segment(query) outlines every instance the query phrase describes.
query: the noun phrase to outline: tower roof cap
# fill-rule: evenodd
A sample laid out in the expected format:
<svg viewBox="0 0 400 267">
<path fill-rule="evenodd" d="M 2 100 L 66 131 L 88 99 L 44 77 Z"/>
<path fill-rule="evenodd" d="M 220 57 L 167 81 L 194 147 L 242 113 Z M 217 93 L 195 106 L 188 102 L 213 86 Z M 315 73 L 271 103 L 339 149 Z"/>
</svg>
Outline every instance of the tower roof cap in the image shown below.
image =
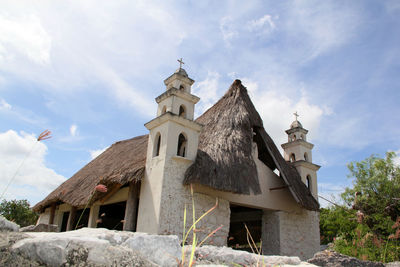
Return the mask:
<svg viewBox="0 0 400 267">
<path fill-rule="evenodd" d="M 294 120 L 290 126 L 291 129 L 296 128 L 298 127 L 303 128 L 302 124 L 296 119 L 295 122 Z"/>
<path fill-rule="evenodd" d="M 178 68 L 175 72 L 175 74 L 179 74 L 183 76 L 188 77 L 188 75 L 186 71 L 182 68 Z"/>
</svg>

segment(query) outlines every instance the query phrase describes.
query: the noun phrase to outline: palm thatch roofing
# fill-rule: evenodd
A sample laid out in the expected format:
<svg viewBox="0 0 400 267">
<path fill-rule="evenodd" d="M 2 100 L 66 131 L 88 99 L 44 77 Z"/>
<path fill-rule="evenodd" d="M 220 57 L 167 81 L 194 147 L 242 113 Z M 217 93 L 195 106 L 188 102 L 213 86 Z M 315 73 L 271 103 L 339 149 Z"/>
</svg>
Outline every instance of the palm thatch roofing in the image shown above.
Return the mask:
<svg viewBox="0 0 400 267">
<path fill-rule="evenodd" d="M 204 125 L 199 138 L 199 144 L 196 159 L 186 172 L 183 182 L 185 184 L 195 183 L 205 185 L 218 190 L 242 194 L 260 194 L 261 192 L 256 166 L 252 156 L 252 143 L 256 142 L 258 150 L 258 158 L 272 170 L 277 169 L 296 201 L 305 208 L 311 210 L 319 210 L 319 205 L 306 186 L 294 166 L 285 161 L 269 135 L 265 131 L 262 120 L 251 101 L 246 89 L 239 80 L 235 80 L 229 89 L 219 101 L 195 121 Z M 117 142 L 62 184 L 43 200 L 34 206 L 34 210 L 39 211 L 56 202 L 64 202 L 74 206 L 81 206 L 86 204 L 90 199 L 93 193 L 93 188 L 100 183 L 110 186 L 123 185 L 133 181 L 139 181 L 144 178 L 144 173 L 148 138 L 148 134 L 123 141 Z M 95 195 L 92 200 L 100 197 Z"/>
<path fill-rule="evenodd" d="M 63 183 L 46 197 L 45 199 L 36 204 L 33 208 L 36 212 L 42 210 L 52 203 L 67 203 L 73 206 L 81 206 L 86 204 L 91 199 L 95 186 L 101 183 L 112 189 L 113 187 L 123 185 L 133 181 L 140 181 L 144 176 L 145 163 L 148 139 L 148 135 L 145 135 L 126 140 L 117 142 L 110 147 L 100 155 L 91 161 L 74 175 Z M 92 201 L 97 200 L 102 194 L 97 193 L 93 196 Z"/>
</svg>

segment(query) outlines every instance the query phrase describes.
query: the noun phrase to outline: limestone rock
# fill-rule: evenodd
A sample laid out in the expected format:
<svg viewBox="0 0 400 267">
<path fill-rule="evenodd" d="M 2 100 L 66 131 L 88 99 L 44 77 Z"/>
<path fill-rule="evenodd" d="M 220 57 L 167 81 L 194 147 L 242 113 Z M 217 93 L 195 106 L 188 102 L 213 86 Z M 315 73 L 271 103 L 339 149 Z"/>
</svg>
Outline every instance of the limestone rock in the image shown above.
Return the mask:
<svg viewBox="0 0 400 267">
<path fill-rule="evenodd" d="M 8 220 L 4 217 L 0 215 L 0 232 L 6 231 L 15 232 L 19 231 L 20 226 L 15 223 Z"/>
<path fill-rule="evenodd" d="M 308 262 L 319 266 L 326 267 L 382 267 L 386 266 L 383 263 L 367 261 L 363 261 L 356 258 L 344 255 L 333 251 L 326 250 L 316 253 L 313 258 L 309 259 Z"/>
<path fill-rule="evenodd" d="M 145 259 L 136 252 L 126 247 L 119 245 L 130 236 L 135 233 L 113 231 L 102 229 L 91 229 L 85 228 L 76 231 L 57 233 L 26 233 L 29 237 L 18 241 L 10 249 L 12 255 L 20 255 L 25 259 L 48 266 L 157 266 Z"/>
<path fill-rule="evenodd" d="M 277 265 L 282 266 L 286 264 L 290 266 L 291 265 L 299 265 L 302 263 L 298 257 L 278 256 L 261 256 L 244 251 L 236 250 L 226 247 L 203 246 L 195 250 L 196 262 L 201 262 L 217 264 L 223 264 L 231 266 L 243 265 L 248 266 L 255 266 L 262 263 L 268 265 Z M 189 246 L 186 250 L 190 250 Z"/>
<path fill-rule="evenodd" d="M 180 259 L 181 255 L 181 247 L 179 243 L 178 237 L 173 235 L 164 236 L 156 235 L 151 235 L 143 233 L 135 233 L 133 237 L 131 237 L 125 241 L 122 245 L 130 248 L 133 250 L 137 251 L 146 258 L 157 264 L 161 266 L 176 266 Z"/>
<path fill-rule="evenodd" d="M 397 262 L 393 262 L 387 263 L 386 262 L 385 267 L 400 267 L 400 261 L 395 261 Z"/>
<path fill-rule="evenodd" d="M 52 224 L 46 224 L 40 223 L 42 224 L 34 225 L 30 225 L 19 229 L 20 232 L 57 232 L 58 230 L 58 225 Z"/>
</svg>

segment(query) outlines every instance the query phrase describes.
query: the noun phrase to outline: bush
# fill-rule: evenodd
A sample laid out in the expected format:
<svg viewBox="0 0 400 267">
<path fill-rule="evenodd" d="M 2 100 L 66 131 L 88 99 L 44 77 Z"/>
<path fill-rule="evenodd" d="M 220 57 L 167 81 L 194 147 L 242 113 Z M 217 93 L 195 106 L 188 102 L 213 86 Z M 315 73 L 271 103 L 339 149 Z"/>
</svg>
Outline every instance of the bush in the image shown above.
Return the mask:
<svg viewBox="0 0 400 267">
<path fill-rule="evenodd" d="M 7 219 L 16 223 L 22 227 L 24 227 L 30 225 L 35 224 L 38 218 L 38 214 L 37 214 L 31 210 L 29 202 L 26 200 L 14 200 L 6 201 L 8 200 L 3 200 L 0 205 L 0 215 L 4 216 Z"/>
</svg>

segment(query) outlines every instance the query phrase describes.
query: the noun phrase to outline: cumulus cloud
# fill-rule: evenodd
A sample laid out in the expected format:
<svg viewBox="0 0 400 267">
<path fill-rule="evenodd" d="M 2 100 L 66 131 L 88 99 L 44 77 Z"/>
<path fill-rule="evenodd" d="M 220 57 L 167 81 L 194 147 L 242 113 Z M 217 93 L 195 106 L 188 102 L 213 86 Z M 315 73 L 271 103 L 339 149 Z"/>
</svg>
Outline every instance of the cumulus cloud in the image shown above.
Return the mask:
<svg viewBox="0 0 400 267">
<path fill-rule="evenodd" d="M 70 133 L 72 137 L 73 135 L 73 137 L 77 135 L 77 128 L 78 128 L 76 124 L 74 124 L 70 126 Z"/>
<path fill-rule="evenodd" d="M 110 147 L 108 146 L 102 149 L 94 150 L 90 150 L 89 152 L 92 160 L 101 154 Z"/>
<path fill-rule="evenodd" d="M 31 198 L 35 196 L 39 198 L 43 198 L 65 180 L 63 176 L 58 174 L 53 170 L 46 166 L 45 158 L 47 153 L 47 145 L 43 142 L 37 142 L 34 135 L 23 132 L 18 133 L 12 130 L 0 133 L 0 159 L 0 188 L 2 193 L 5 189 L 7 184 L 11 183 L 5 194 L 5 198 L 9 199 L 14 198 L 25 198 L 28 196 Z M 21 192 L 27 193 L 22 195 Z"/>
</svg>

